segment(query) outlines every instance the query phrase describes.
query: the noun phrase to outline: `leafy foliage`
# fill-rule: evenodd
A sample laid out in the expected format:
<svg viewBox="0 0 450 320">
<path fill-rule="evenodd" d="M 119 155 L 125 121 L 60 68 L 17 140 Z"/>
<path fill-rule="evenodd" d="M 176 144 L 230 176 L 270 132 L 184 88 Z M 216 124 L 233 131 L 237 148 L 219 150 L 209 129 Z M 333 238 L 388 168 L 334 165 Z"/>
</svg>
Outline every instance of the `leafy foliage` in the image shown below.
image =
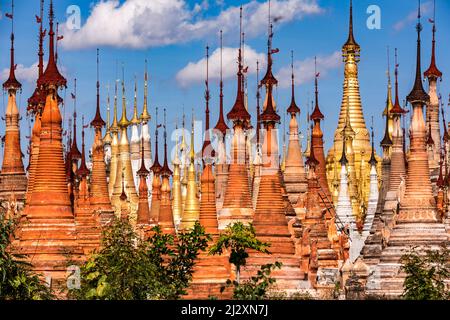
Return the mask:
<svg viewBox="0 0 450 320">
<path fill-rule="evenodd" d="M 416 248 L 412 248 L 407 254 L 403 255 L 402 260 L 403 263 L 402 268 L 407 274 L 403 286 L 404 287 L 403 298 L 410 300 L 446 300 L 450 299 L 450 292 L 445 283 L 445 280 L 449 281 L 450 275 L 450 251 L 447 246 L 443 245 L 440 250 L 426 250 L 424 255 L 419 253 Z"/>
<path fill-rule="evenodd" d="M 270 288 L 276 281 L 275 279 L 270 277 L 271 271 L 277 268 L 281 268 L 281 262 L 276 262 L 273 264 L 268 264 L 262 265 L 260 270 L 258 270 L 257 275 L 252 277 L 251 279 L 245 281 L 240 284 L 236 281 L 227 280 L 227 286 L 234 286 L 233 294 L 233 298 L 239 300 L 258 300 L 269 299 L 268 291 Z"/>
<path fill-rule="evenodd" d="M 13 219 L 5 219 L 4 215 L 0 212 L 0 300 L 36 300 L 51 299 L 55 298 L 51 290 L 42 281 L 39 276 L 31 271 L 31 265 L 25 261 L 25 256 L 12 253 L 8 250 L 14 237 L 14 233 L 17 227 L 17 220 Z"/>
<path fill-rule="evenodd" d="M 81 266 L 81 282 L 80 289 L 70 290 L 70 297 L 78 299 L 121 300 L 167 299 L 177 299 L 184 294 L 192 278 L 194 264 L 200 250 L 206 249 L 209 236 L 205 234 L 204 228 L 197 223 L 190 232 L 178 234 L 176 241 L 173 235 L 164 234 L 159 227 L 155 227 L 151 230 L 155 233 L 147 240 L 142 240 L 134 231 L 131 225 L 126 221 L 117 220 L 110 226 L 105 229 L 102 242 L 102 249 L 92 255 L 85 264 Z"/>
<path fill-rule="evenodd" d="M 256 238 L 255 230 L 252 224 L 246 225 L 241 222 L 237 222 L 227 226 L 223 233 L 221 233 L 216 242 L 210 249 L 209 253 L 214 255 L 217 254 L 222 254 L 225 249 L 231 250 L 230 254 L 229 263 L 236 265 L 237 281 L 239 283 L 240 268 L 246 265 L 246 260 L 249 256 L 247 251 L 250 249 L 269 254 L 268 248 L 271 244 L 263 242 Z"/>
</svg>

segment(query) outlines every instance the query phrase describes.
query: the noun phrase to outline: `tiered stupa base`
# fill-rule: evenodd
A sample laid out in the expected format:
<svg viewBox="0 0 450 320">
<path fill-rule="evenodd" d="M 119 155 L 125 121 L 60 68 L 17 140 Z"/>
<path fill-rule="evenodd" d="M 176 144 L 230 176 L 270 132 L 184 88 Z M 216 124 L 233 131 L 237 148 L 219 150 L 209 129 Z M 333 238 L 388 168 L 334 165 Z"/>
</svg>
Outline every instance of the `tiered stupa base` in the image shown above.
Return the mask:
<svg viewBox="0 0 450 320">
<path fill-rule="evenodd" d="M 89 208 L 75 208 L 75 219 L 77 234 L 77 241 L 79 245 L 83 247 L 84 253 L 87 255 L 94 250 L 99 248 L 101 243 L 101 238 L 100 217 L 92 210 L 88 207 Z"/>
<path fill-rule="evenodd" d="M 403 283 L 406 275 L 401 270 L 401 257 L 415 246 L 417 251 L 422 252 L 426 250 L 438 250 L 442 244 L 448 242 L 450 238 L 443 224 L 438 222 L 407 222 L 397 221 L 388 240 L 387 244 L 381 253 L 379 264 L 372 267 L 369 273 L 374 272 L 368 279 L 366 287 L 366 294 L 373 295 L 382 296 L 386 298 L 399 298 L 403 292 Z"/>
<path fill-rule="evenodd" d="M 68 275 L 68 266 L 79 263 L 83 258 L 83 250 L 77 241 L 76 226 L 73 219 L 58 218 L 46 219 L 47 218 L 38 219 L 23 219 L 17 236 L 19 240 L 14 243 L 14 251 L 19 254 L 23 254 L 27 255 L 27 261 L 32 264 L 33 271 L 43 276 L 46 282 L 54 289 L 56 293 L 61 289 L 67 289 L 66 278 Z"/>
</svg>

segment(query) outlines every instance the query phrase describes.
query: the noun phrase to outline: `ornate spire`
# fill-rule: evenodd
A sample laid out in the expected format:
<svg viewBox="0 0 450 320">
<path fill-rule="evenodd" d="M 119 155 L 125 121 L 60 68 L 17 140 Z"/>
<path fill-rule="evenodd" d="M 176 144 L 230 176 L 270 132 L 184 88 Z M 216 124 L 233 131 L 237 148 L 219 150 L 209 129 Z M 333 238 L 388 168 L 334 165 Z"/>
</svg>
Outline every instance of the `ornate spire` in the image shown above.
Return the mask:
<svg viewBox="0 0 450 320">
<path fill-rule="evenodd" d="M 240 40 L 240 44 L 238 52 L 238 62 L 237 85 L 237 94 L 235 102 L 232 108 L 228 114 L 227 113 L 227 118 L 232 121 L 243 122 L 249 122 L 251 117 L 246 109 L 244 104 L 243 81 L 243 77 L 242 54 L 242 32 L 240 31 Z M 242 29 L 242 5 L 240 8 L 240 30 Z"/>
<path fill-rule="evenodd" d="M 150 172 L 146 169 L 144 159 L 144 138 L 142 135 L 141 140 L 141 164 L 140 168 L 137 172 L 138 175 L 142 177 L 146 178 L 149 173 Z"/>
<path fill-rule="evenodd" d="M 72 97 L 74 101 L 73 124 L 73 138 L 71 147 L 70 151 L 72 160 L 76 160 L 81 159 L 81 154 L 78 148 L 77 143 L 77 121 L 76 102 L 77 96 L 76 98 L 77 93 L 76 84 L 77 81 L 75 77 L 74 82 L 74 92 L 72 96 Z"/>
<path fill-rule="evenodd" d="M 113 116 L 113 121 L 111 125 L 110 129 L 112 132 L 116 132 L 118 131 L 119 123 L 118 125 L 117 107 L 118 88 L 118 79 L 116 79 L 115 84 L 115 93 L 114 97 Z"/>
<path fill-rule="evenodd" d="M 39 46 L 38 55 L 39 59 L 38 66 L 38 82 L 43 74 L 44 70 L 43 59 L 44 55 L 43 48 L 43 40 L 46 34 L 46 30 L 43 31 L 43 20 L 44 0 L 40 0 L 40 16 L 36 16 L 36 20 L 39 25 Z M 37 113 L 39 104 L 43 104 L 45 102 L 45 98 L 39 85 L 37 85 L 32 95 L 28 100 L 28 106 L 27 111 L 32 111 L 30 112 Z"/>
<path fill-rule="evenodd" d="M 443 138 L 444 143 L 450 141 L 450 136 L 447 129 L 447 123 L 445 117 L 444 109 L 442 103 L 441 107 L 441 111 L 443 123 L 443 127 L 444 131 Z M 444 145 L 445 147 L 445 144 Z"/>
<path fill-rule="evenodd" d="M 147 59 L 145 59 L 145 66 L 144 85 L 144 99 L 143 110 L 141 115 L 140 118 L 142 122 L 149 122 L 147 121 L 151 119 L 151 117 L 148 111 L 148 76 Z"/>
<path fill-rule="evenodd" d="M 3 88 L 7 90 L 13 90 L 15 91 L 21 89 L 22 85 L 17 80 L 15 74 L 16 65 L 14 59 L 14 1 L 12 1 L 11 8 L 11 14 L 7 14 L 7 15 L 11 20 L 11 34 L 10 38 L 11 42 L 10 55 L 10 68 L 9 77 L 3 84 Z"/>
<path fill-rule="evenodd" d="M 81 162 L 80 167 L 79 167 L 77 172 L 78 176 L 82 177 L 86 177 L 90 172 L 86 165 L 85 146 L 85 133 L 84 128 L 85 130 L 84 121 L 84 116 L 82 116 L 82 145 Z"/>
<path fill-rule="evenodd" d="M 137 104 L 137 79 L 135 74 L 135 78 L 134 95 L 134 111 L 132 119 L 131 118 L 130 122 L 132 125 L 136 125 L 140 124 L 140 120 L 138 115 Z"/>
<path fill-rule="evenodd" d="M 398 80 L 398 69 L 399 65 L 397 61 L 397 48 L 395 48 L 395 100 L 394 105 L 391 111 L 392 114 L 395 115 L 399 114 L 400 115 L 408 112 L 409 111 L 404 109 L 400 106 L 399 99 Z"/>
<path fill-rule="evenodd" d="M 354 37 L 353 30 L 353 9 L 352 0 L 350 0 L 350 4 L 349 27 L 349 31 L 348 38 L 344 46 L 347 50 L 352 50 L 359 51 L 360 46 L 359 45 L 356 41 Z"/>
<path fill-rule="evenodd" d="M 279 49 L 272 49 L 272 45 L 273 31 L 272 25 L 271 23 L 269 28 L 268 43 L 268 58 L 267 71 L 265 77 L 260 81 L 261 85 L 265 85 L 267 90 L 267 104 L 260 117 L 261 121 L 266 122 L 280 122 L 280 116 L 277 114 L 273 105 L 273 95 L 272 97 L 273 86 L 279 82 L 275 78 L 272 73 L 272 54 L 279 52 Z"/>
<path fill-rule="evenodd" d="M 205 95 L 204 93 L 205 101 L 205 137 L 204 142 L 202 148 L 202 154 L 203 158 L 211 156 L 211 151 L 210 154 L 205 154 L 205 151 L 211 143 L 210 139 L 209 128 L 210 130 L 209 103 L 210 98 L 209 87 L 209 47 L 207 44 L 206 49 L 206 70 L 205 91 Z"/>
<path fill-rule="evenodd" d="M 301 112 L 299 108 L 296 104 L 295 100 L 294 85 L 294 68 L 293 51 L 291 51 L 291 101 L 290 105 L 287 110 L 287 113 L 291 113 L 289 114 L 294 115 Z"/>
<path fill-rule="evenodd" d="M 90 125 L 96 128 L 101 128 L 106 125 L 105 124 L 105 123 L 101 116 L 100 109 L 100 95 L 99 90 L 100 86 L 99 79 L 99 49 L 97 48 L 97 72 L 96 93 L 96 113 L 94 118 L 91 122 Z M 108 110 L 109 108 L 109 102 L 108 104 Z"/>
<path fill-rule="evenodd" d="M 418 13 L 418 22 L 416 26 L 417 36 L 417 42 L 416 65 L 416 73 L 414 85 L 412 90 L 407 97 L 407 101 L 411 103 L 411 104 L 416 103 L 420 103 L 424 104 L 429 102 L 430 98 L 428 94 L 424 90 L 422 83 L 421 74 L 421 44 L 420 33 L 422 30 L 422 26 L 420 20 L 421 16 L 420 11 L 420 0 L 419 0 Z"/>
<path fill-rule="evenodd" d="M 156 107 L 155 120 L 156 123 L 155 128 L 155 159 L 153 164 L 151 168 L 149 169 L 152 170 L 155 174 L 159 174 L 160 171 L 162 167 L 161 166 L 159 162 L 159 158 L 158 153 L 159 155 L 158 148 L 158 127 L 159 129 L 160 125 L 158 125 L 158 107 Z"/>
<path fill-rule="evenodd" d="M 170 170 L 168 162 L 167 149 L 167 129 L 166 114 L 166 110 L 164 107 L 164 161 L 163 166 L 161 170 L 161 174 L 164 176 L 170 176 L 172 175 L 172 171 Z"/>
<path fill-rule="evenodd" d="M 374 135 L 373 120 L 373 116 L 372 118 L 371 135 L 371 156 L 369 162 L 369 163 L 371 166 L 375 166 L 377 165 L 377 161 L 375 157 L 374 139 Z"/>
<path fill-rule="evenodd" d="M 55 34 L 53 28 L 54 13 L 53 8 L 53 0 L 50 0 L 49 23 L 50 28 L 49 35 L 49 57 L 48 61 L 47 66 L 43 74 L 38 80 L 38 85 L 51 86 L 59 87 L 63 86 L 65 87 L 67 83 L 66 79 L 61 75 L 57 67 L 55 57 L 55 42 L 54 38 Z"/>
<path fill-rule="evenodd" d="M 346 138 L 344 138 L 343 141 L 342 155 L 339 161 L 342 166 L 344 166 L 348 164 L 348 160 L 346 156 Z M 312 148 L 311 149 L 312 151 Z"/>
<path fill-rule="evenodd" d="M 220 92 L 219 99 L 220 97 L 219 108 L 219 116 L 218 121 L 214 129 L 218 130 L 222 133 L 223 137 L 224 138 L 225 138 L 226 132 L 229 128 L 226 124 L 224 119 L 223 108 L 223 74 L 222 70 L 223 64 L 222 66 L 223 58 L 223 37 L 222 30 L 220 30 L 220 53 L 221 51 L 220 58 Z"/>
<path fill-rule="evenodd" d="M 389 134 L 389 122 L 390 112 L 388 105 L 386 106 L 385 123 L 385 133 L 383 138 L 381 142 L 380 143 L 381 146 L 385 148 L 389 148 L 393 144 Z M 389 101 L 389 98 L 388 99 Z"/>
<path fill-rule="evenodd" d="M 430 65 L 428 69 L 424 72 L 424 76 L 428 78 L 441 78 L 442 76 L 442 72 L 438 69 L 436 65 L 435 50 L 435 35 L 436 31 L 435 12 L 435 0 L 434 0 L 433 4 L 434 6 L 433 19 L 429 21 L 433 23 L 432 32 L 432 52 Z"/>
<path fill-rule="evenodd" d="M 317 121 L 315 120 L 320 120 L 324 119 L 324 116 L 320 110 L 319 106 L 318 97 L 318 80 L 320 73 L 317 72 L 317 61 L 316 57 L 314 58 L 315 62 L 315 106 L 313 111 L 311 115 L 310 116 L 310 120 Z"/>
<path fill-rule="evenodd" d="M 129 126 L 130 122 L 127 118 L 126 109 L 126 98 L 125 93 L 124 74 L 124 68 L 122 64 L 122 115 L 118 125 L 122 128 L 126 128 Z"/>
</svg>

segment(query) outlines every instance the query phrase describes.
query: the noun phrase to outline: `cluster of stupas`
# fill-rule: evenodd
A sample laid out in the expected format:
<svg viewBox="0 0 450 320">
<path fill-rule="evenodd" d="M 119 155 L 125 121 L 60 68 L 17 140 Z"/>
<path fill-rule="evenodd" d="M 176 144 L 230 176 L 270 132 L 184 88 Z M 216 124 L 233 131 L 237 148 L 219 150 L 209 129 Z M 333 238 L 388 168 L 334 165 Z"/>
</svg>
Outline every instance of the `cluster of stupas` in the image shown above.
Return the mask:
<svg viewBox="0 0 450 320">
<path fill-rule="evenodd" d="M 14 250 L 28 256 L 34 270 L 41 273 L 50 287 L 64 287 L 68 264 L 83 261 L 101 244 L 101 228 L 115 219 L 128 219 L 142 237 L 149 237 L 153 226 L 159 225 L 163 232 L 174 235 L 189 230 L 198 220 L 215 240 L 223 229 L 233 222 L 253 223 L 258 239 L 271 243 L 269 255 L 251 251 L 241 275 L 242 279 L 250 279 L 263 264 L 279 261 L 283 266 L 271 274 L 277 280 L 275 290 L 290 293 L 305 290 L 332 290 L 338 281 L 343 285 L 351 273 L 357 274 L 371 294 L 397 296 L 401 294 L 404 275 L 399 270 L 401 256 L 410 245 L 417 245 L 422 249 L 435 248 L 449 240 L 449 136 L 444 118 L 441 136 L 440 114 L 445 115 L 437 94 L 436 81 L 443 75 L 436 66 L 435 47 L 435 25 L 433 21 L 433 42 L 430 66 L 424 74 L 430 84 L 428 94 L 422 88 L 420 22 L 417 26 L 417 64 L 414 86 L 406 100 L 413 106 L 408 145 L 402 119 L 408 111 L 400 103 L 398 84 L 398 64 L 395 60 L 395 99 L 392 103 L 391 80 L 389 76 L 386 106 L 383 111 L 386 125 L 382 142 L 383 154 L 381 158 L 375 153 L 373 132 L 367 131 L 359 92 L 358 67 L 360 48 L 354 37 L 352 2 L 350 1 L 349 36 L 342 49 L 345 66 L 342 103 L 333 145 L 326 157 L 321 122 L 325 117 L 319 106 L 319 73 L 315 70 L 315 103 L 309 119 L 307 150 L 302 151 L 298 119 L 301 110 L 296 102 L 294 70 L 292 62 L 291 104 L 284 110 L 275 103 L 274 88 L 278 82 L 273 73 L 273 56 L 280 51 L 272 47 L 273 33 L 269 15 L 266 74 L 259 82 L 259 63 L 256 108 L 256 121 L 252 121 L 245 88 L 247 67 L 243 58 L 243 32 L 237 54 L 238 67 L 235 102 L 225 116 L 221 62 L 219 116 L 214 128 L 210 127 L 209 55 L 206 51 L 205 136 L 201 150 L 194 150 L 194 118 L 189 138 L 183 117 L 183 132 L 177 138 L 173 160 L 168 157 L 167 142 L 166 109 L 163 123 L 158 123 L 158 108 L 154 110 L 155 127 L 153 146 L 151 142 L 147 65 L 144 77 L 144 103 L 140 114 L 137 99 L 137 81 L 134 90 L 133 117 L 128 119 L 124 79 L 115 82 L 112 121 L 108 94 L 106 123 L 101 116 L 99 70 L 99 54 L 97 50 L 97 96 L 94 119 L 89 123 L 94 136 L 89 166 L 85 141 L 88 126 L 82 120 L 80 152 L 77 133 L 76 94 L 71 128 L 65 146 L 60 106 L 63 102 L 57 91 L 68 84 L 56 64 L 53 0 L 50 4 L 48 35 L 44 32 L 43 0 L 38 18 L 39 27 L 38 77 L 33 95 L 28 100 L 28 112 L 34 121 L 29 150 L 29 166 L 25 169 L 20 145 L 19 110 L 16 103 L 16 92 L 22 87 L 15 76 L 14 49 L 14 32 L 11 33 L 11 65 L 9 79 L 2 85 L 9 94 L 6 111 L 3 162 L 0 175 L 0 195 L 4 207 L 21 217 Z M 221 295 L 219 288 L 236 275 L 225 254 L 215 257 L 203 252 L 198 259 L 188 297 L 192 298 L 229 297 L 229 292 Z M 289 116 L 289 136 L 287 150 L 280 163 L 277 129 L 283 111 Z M 48 61 L 44 71 L 43 41 L 48 36 Z M 159 142 L 165 145 L 162 166 L 158 155 Z M 119 117 L 119 91 L 122 95 L 121 117 Z M 261 89 L 265 89 L 265 97 L 261 106 Z M 163 126 L 163 142 L 158 140 Z M 242 6 L 239 19 L 242 31 Z M 422 112 L 426 106 L 426 121 Z M 231 142 L 228 151 L 227 137 Z"/>
</svg>

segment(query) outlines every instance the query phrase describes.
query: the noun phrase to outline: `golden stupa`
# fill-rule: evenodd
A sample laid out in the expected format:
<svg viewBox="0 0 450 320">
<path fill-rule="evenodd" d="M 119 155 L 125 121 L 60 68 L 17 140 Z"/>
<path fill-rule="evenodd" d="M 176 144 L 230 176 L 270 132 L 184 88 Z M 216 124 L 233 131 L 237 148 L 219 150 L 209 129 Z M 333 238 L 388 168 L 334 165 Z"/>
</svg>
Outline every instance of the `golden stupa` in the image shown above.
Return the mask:
<svg viewBox="0 0 450 320">
<path fill-rule="evenodd" d="M 344 71 L 344 76 L 343 95 L 338 124 L 337 128 L 335 132 L 333 145 L 328 152 L 326 160 L 326 165 L 327 177 L 330 190 L 333 190 L 333 179 L 340 171 L 340 163 L 336 163 L 335 158 L 342 154 L 342 141 L 343 137 L 342 133 L 346 123 L 347 103 L 349 111 L 350 124 L 354 132 L 352 146 L 354 158 L 352 165 L 354 168 L 354 175 L 350 176 L 349 184 L 356 186 L 364 186 L 353 195 L 357 199 L 352 199 L 353 204 L 358 203 L 367 205 L 370 178 L 368 162 L 371 155 L 371 148 L 369 132 L 366 127 L 361 100 L 359 88 L 358 73 L 358 65 L 360 54 L 360 45 L 354 40 L 353 27 L 352 0 L 350 1 L 349 35 L 347 40 L 342 49 L 342 53 L 345 66 Z M 354 208 L 354 214 L 358 216 L 359 212 Z M 379 156 L 375 156 L 379 163 L 381 163 Z M 379 164 L 377 170 L 379 171 Z"/>
</svg>

